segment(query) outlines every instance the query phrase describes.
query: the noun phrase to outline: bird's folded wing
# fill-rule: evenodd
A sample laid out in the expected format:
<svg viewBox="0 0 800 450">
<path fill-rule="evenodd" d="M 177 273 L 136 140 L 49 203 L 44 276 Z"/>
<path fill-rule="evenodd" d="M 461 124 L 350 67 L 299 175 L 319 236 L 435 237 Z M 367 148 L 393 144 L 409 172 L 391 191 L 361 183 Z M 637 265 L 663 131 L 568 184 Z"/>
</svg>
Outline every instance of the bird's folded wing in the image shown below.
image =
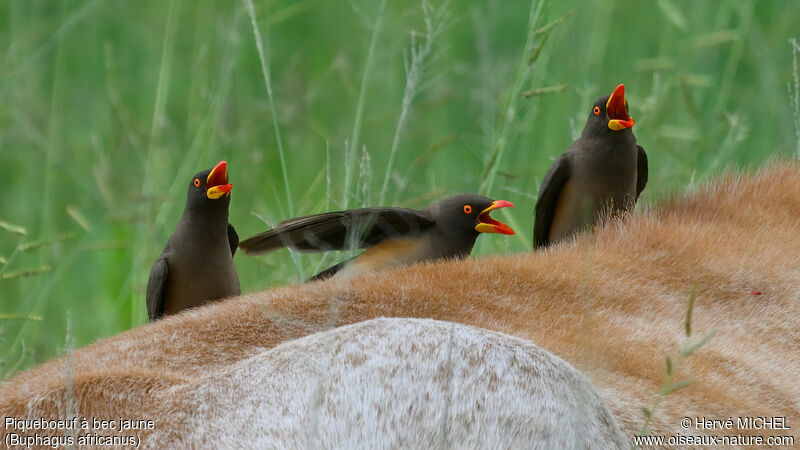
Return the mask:
<svg viewBox="0 0 800 450">
<path fill-rule="evenodd" d="M 563 186 L 569 178 L 571 170 L 569 160 L 567 154 L 563 154 L 554 161 L 544 178 L 539 191 L 535 211 L 534 234 L 534 248 L 546 246 L 549 244 L 549 236 L 559 196 Z"/>
<path fill-rule="evenodd" d="M 408 237 L 418 236 L 433 224 L 433 218 L 428 212 L 410 209 L 385 207 L 386 208 L 368 208 L 326 213 L 291 219 L 282 222 L 275 228 L 253 236 L 241 242 L 239 246 L 246 254 L 260 254 L 284 247 L 305 252 L 313 252 L 367 248 L 387 238 Z"/>
<path fill-rule="evenodd" d="M 637 145 L 637 177 L 636 200 L 644 189 L 647 183 L 648 179 L 648 163 L 647 156 L 644 150 L 641 146 Z"/>
<path fill-rule="evenodd" d="M 164 307 L 164 294 L 168 277 L 168 267 L 166 259 L 160 258 L 155 261 L 152 267 L 146 291 L 146 299 L 148 314 L 150 321 L 155 321 L 163 315 Z"/>
<path fill-rule="evenodd" d="M 227 235 L 232 256 L 235 255 L 236 250 L 238 247 L 239 242 L 239 238 L 237 233 L 234 227 L 228 222 L 227 229 Z"/>
</svg>

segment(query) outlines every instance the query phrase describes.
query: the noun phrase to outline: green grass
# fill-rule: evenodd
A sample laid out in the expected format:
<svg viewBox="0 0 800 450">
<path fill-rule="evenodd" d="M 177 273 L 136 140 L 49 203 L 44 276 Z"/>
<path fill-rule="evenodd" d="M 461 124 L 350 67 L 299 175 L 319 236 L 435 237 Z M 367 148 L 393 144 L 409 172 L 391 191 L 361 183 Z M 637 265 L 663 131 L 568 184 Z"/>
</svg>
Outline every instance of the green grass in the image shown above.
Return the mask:
<svg viewBox="0 0 800 450">
<path fill-rule="evenodd" d="M 652 420 L 664 398 L 669 395 L 692 384 L 693 380 L 689 378 L 682 378 L 680 375 L 680 369 L 685 360 L 692 356 L 713 338 L 719 330 L 713 330 L 698 340 L 692 343 L 690 340 L 692 337 L 692 330 L 691 326 L 693 309 L 696 299 L 696 291 L 697 287 L 695 284 L 692 288 L 689 298 L 685 322 L 685 329 L 686 341 L 682 346 L 680 352 L 674 358 L 669 355 L 665 355 L 665 375 L 663 383 L 651 404 L 641 409 L 645 416 L 645 420 L 638 434 L 640 436 L 645 436 L 649 434 L 652 424 Z"/>
<path fill-rule="evenodd" d="M 0 4 L 0 171 L 5 179 L 0 216 L 0 378 L 64 352 L 68 313 L 71 318 L 70 338 L 77 347 L 146 322 L 144 292 L 151 263 L 158 256 L 181 211 L 189 176 L 226 158 L 234 187 L 230 218 L 243 238 L 289 216 L 378 203 L 419 207 L 455 191 L 471 191 L 513 201 L 518 207 L 498 214 L 518 231 L 517 237 L 481 237 L 474 254 L 521 252 L 530 248 L 533 199 L 551 160 L 565 150 L 581 129 L 592 101 L 624 81 L 639 143 L 648 151 L 651 174 L 642 202 L 652 204 L 667 193 L 708 178 L 725 167 L 758 164 L 773 155 L 796 154 L 798 146 L 794 124 L 800 114 L 787 93 L 798 86 L 792 75 L 792 45 L 800 3 L 743 1 L 695 2 L 690 0 L 537 2 L 504 0 L 354 1 L 284 0 L 250 1 L 8 0 Z M 236 262 L 244 292 L 295 282 L 341 257 L 296 255 L 283 251 L 255 259 L 237 253 Z"/>
</svg>

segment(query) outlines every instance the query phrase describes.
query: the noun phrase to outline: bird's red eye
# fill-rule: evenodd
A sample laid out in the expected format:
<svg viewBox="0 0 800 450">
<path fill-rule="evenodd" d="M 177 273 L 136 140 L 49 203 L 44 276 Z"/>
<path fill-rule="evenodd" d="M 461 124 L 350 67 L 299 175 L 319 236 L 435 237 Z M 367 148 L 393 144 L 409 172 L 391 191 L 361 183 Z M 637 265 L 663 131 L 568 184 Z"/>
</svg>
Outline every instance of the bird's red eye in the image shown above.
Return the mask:
<svg viewBox="0 0 800 450">
<path fill-rule="evenodd" d="M 194 182 L 194 186 L 199 187 L 201 183 L 199 179 L 195 178 L 193 184 Z"/>
<path fill-rule="evenodd" d="M 472 210 L 472 209 L 471 205 L 465 205 L 463 208 L 464 213 L 467 214 L 471 214 Z"/>
<path fill-rule="evenodd" d="M 599 106 L 595 106 L 593 111 L 595 115 L 599 115 L 600 114 L 600 110 Z"/>
</svg>

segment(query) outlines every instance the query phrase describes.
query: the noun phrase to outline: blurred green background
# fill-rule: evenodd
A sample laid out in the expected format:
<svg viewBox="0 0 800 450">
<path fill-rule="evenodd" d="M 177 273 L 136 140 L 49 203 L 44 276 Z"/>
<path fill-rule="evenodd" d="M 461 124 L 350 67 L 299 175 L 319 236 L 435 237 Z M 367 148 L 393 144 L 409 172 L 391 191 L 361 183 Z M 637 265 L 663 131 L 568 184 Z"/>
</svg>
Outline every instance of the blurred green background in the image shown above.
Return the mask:
<svg viewBox="0 0 800 450">
<path fill-rule="evenodd" d="M 798 150 L 787 83 L 793 83 L 791 37 L 796 36 L 800 2 L 738 0 L 703 2 L 688 0 L 616 1 L 432 0 L 426 2 L 391 0 L 254 0 L 253 12 L 265 54 L 262 66 L 247 1 L 129 0 L 6 0 L 0 3 L 0 169 L 4 185 L 0 212 L 0 379 L 63 352 L 67 335 L 77 347 L 147 322 L 144 292 L 152 262 L 159 255 L 181 212 L 190 175 L 225 158 L 234 185 L 230 217 L 242 239 L 290 216 L 363 205 L 388 204 L 419 207 L 453 192 L 468 191 L 515 202 L 517 207 L 496 215 L 517 229 L 516 237 L 483 236 L 474 255 L 530 250 L 533 205 L 539 182 L 553 159 L 565 150 L 583 127 L 592 101 L 624 81 L 638 141 L 649 152 L 650 180 L 641 200 L 646 206 L 732 166 L 758 165 L 773 155 L 792 155 Z M 244 292 L 295 282 L 343 257 L 294 255 L 281 251 L 256 259 L 237 253 L 235 260 Z M 262 68 L 270 75 L 271 100 Z"/>
</svg>

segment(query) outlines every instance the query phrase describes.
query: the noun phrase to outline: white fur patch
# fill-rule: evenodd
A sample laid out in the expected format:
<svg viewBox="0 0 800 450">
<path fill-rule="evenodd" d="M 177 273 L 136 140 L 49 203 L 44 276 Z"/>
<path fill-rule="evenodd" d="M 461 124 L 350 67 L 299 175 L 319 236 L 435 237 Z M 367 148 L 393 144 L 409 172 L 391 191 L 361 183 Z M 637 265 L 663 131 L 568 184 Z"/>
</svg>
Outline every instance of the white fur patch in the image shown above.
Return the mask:
<svg viewBox="0 0 800 450">
<path fill-rule="evenodd" d="M 195 381 L 158 394 L 154 414 L 163 420 L 145 443 L 169 442 L 179 446 L 255 448 L 610 448 L 626 446 L 626 441 L 610 411 L 589 382 L 569 364 L 529 342 L 510 336 L 459 324 L 421 319 L 375 319 L 287 342 Z"/>
</svg>

